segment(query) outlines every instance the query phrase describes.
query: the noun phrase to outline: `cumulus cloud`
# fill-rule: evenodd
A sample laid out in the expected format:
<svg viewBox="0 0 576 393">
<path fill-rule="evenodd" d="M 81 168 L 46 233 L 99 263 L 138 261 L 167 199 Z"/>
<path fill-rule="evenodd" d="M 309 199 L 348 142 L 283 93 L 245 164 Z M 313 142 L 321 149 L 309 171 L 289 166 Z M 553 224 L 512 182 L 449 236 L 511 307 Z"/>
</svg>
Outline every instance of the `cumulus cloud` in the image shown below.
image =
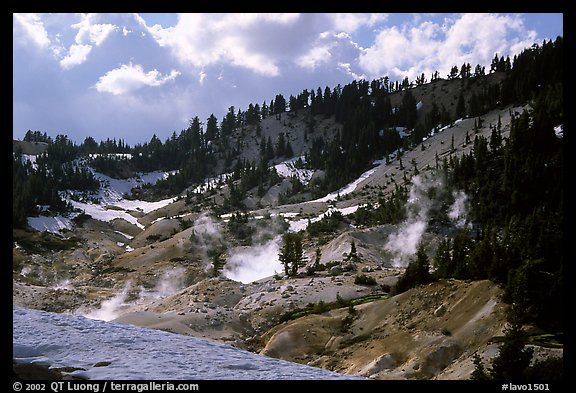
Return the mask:
<svg viewBox="0 0 576 393">
<path fill-rule="evenodd" d="M 266 76 L 275 76 L 279 75 L 278 58 L 267 51 L 263 37 L 273 37 L 274 33 L 285 28 L 298 20 L 299 14 L 240 14 L 180 14 L 177 25 L 165 28 L 159 25 L 147 26 L 144 21 L 140 20 L 161 46 L 169 47 L 176 58 L 183 64 L 191 64 L 197 67 L 203 67 L 220 62 L 233 64 Z M 268 35 L 264 32 L 269 28 Z"/>
<path fill-rule="evenodd" d="M 72 28 L 79 30 L 75 38 L 76 44 L 88 43 L 92 43 L 98 46 L 107 38 L 109 34 L 119 27 L 109 23 L 96 23 L 95 20 L 99 17 L 95 14 L 82 14 L 80 22 L 71 25 Z"/>
<path fill-rule="evenodd" d="M 82 14 L 80 22 L 72 24 L 70 27 L 78 30 L 75 39 L 75 44 L 70 45 L 68 52 L 60 61 L 61 68 L 68 69 L 83 63 L 87 60 L 89 54 L 92 50 L 93 45 L 100 46 L 112 32 L 118 29 L 117 25 L 106 23 L 96 23 L 97 14 Z M 62 51 L 58 50 L 58 53 Z"/>
<path fill-rule="evenodd" d="M 15 21 L 19 23 L 17 24 L 22 27 L 26 35 L 33 43 L 39 47 L 44 48 L 50 46 L 50 40 L 47 32 L 41 19 L 39 15 L 35 14 L 19 14 L 17 13 L 13 15 Z"/>
<path fill-rule="evenodd" d="M 392 26 L 382 29 L 376 37 L 373 45 L 363 50 L 359 58 L 359 66 L 370 75 L 374 76 L 390 73 L 397 77 L 407 76 L 412 80 L 421 72 L 430 73 L 437 70 L 444 76 L 452 66 L 468 62 L 472 64 L 489 64 L 496 53 L 515 53 L 524 48 L 531 46 L 536 37 L 536 32 L 525 29 L 520 15 L 474 14 L 463 14 L 453 18 L 445 18 L 441 23 L 428 21 L 413 25 Z"/>
<path fill-rule="evenodd" d="M 86 60 L 88 55 L 92 49 L 91 45 L 76 44 L 71 46 L 66 56 L 60 60 L 60 64 L 64 69 L 68 69 L 74 66 L 81 64 Z"/>
<path fill-rule="evenodd" d="M 307 53 L 301 56 L 296 59 L 296 63 L 301 67 L 306 68 L 313 69 L 320 65 L 320 64 L 325 63 L 330 59 L 331 55 L 330 51 L 330 47 L 326 45 L 322 45 L 320 46 L 311 48 Z"/>
<path fill-rule="evenodd" d="M 160 45 L 171 49 L 172 53 L 181 63 L 201 68 L 217 64 L 229 64 L 247 69 L 257 74 L 272 77 L 283 75 L 283 65 L 294 64 L 300 67 L 313 70 L 324 64 L 333 64 L 336 71 L 338 62 L 355 64 L 359 48 L 354 42 L 350 34 L 365 26 L 373 26 L 388 19 L 386 14 L 341 14 L 337 13 L 315 14 L 243 14 L 180 14 L 176 26 L 164 27 L 159 25 L 147 26 L 143 18 L 138 18 Z M 340 52 L 342 47 L 354 50 L 352 57 L 342 57 Z"/>
<path fill-rule="evenodd" d="M 87 60 L 89 54 L 94 46 L 100 46 L 114 30 L 120 29 L 116 25 L 109 23 L 97 23 L 102 16 L 95 14 L 14 14 L 14 19 L 23 30 L 27 38 L 43 49 L 47 49 L 58 62 L 62 68 L 66 70 L 83 63 Z M 76 31 L 72 38 L 70 34 Z"/>
<path fill-rule="evenodd" d="M 423 72 L 428 76 L 437 69 L 445 77 L 452 66 L 464 63 L 489 65 L 495 53 L 510 57 L 536 42 L 536 33 L 527 28 L 535 18 L 524 15 L 477 14 L 452 15 L 354 14 L 320 13 L 284 14 L 182 14 L 162 25 L 147 25 L 144 14 L 88 14 L 54 13 L 50 14 L 13 14 L 13 38 L 14 136 L 18 138 L 27 129 L 40 129 L 49 133 L 66 132 L 70 137 L 91 135 L 97 138 L 121 134 L 129 143 L 136 143 L 154 133 L 163 138 L 184 126 L 195 114 L 205 120 L 211 113 L 220 119 L 231 105 L 244 111 L 250 103 L 268 102 L 278 94 L 297 94 L 304 89 L 348 84 L 354 79 L 376 79 L 387 75 L 393 80 L 407 76 L 412 80 Z M 138 95 L 125 94 L 138 91 Z"/>
<path fill-rule="evenodd" d="M 354 72 L 350 63 L 338 62 L 338 68 L 342 70 L 347 74 L 348 74 L 353 78 L 351 79 L 357 80 L 366 79 L 366 77 L 364 74 L 360 74 L 360 75 Z"/>
<path fill-rule="evenodd" d="M 201 85 L 204 81 L 207 75 L 204 71 L 200 71 L 199 74 L 199 82 Z"/>
<path fill-rule="evenodd" d="M 310 47 L 307 52 L 296 58 L 295 64 L 302 68 L 310 70 L 315 70 L 321 67 L 330 68 L 341 71 L 343 74 L 348 75 L 353 79 L 361 79 L 365 76 L 354 71 L 356 70 L 361 71 L 355 65 L 357 56 L 360 52 L 360 48 L 348 32 L 323 31 L 311 42 Z"/>
<path fill-rule="evenodd" d="M 335 13 L 330 15 L 332 19 L 334 29 L 349 32 L 354 32 L 360 27 L 365 25 L 371 27 L 378 23 L 386 21 L 388 18 L 388 14 L 364 13 Z"/>
<path fill-rule="evenodd" d="M 180 73 L 174 69 L 168 75 L 164 75 L 155 69 L 146 73 L 142 66 L 138 64 L 134 65 L 130 62 L 128 65 L 124 64 L 117 68 L 107 72 L 104 76 L 101 76 L 95 86 L 98 91 L 110 93 L 115 95 L 119 95 L 134 91 L 146 86 L 157 87 L 175 79 Z"/>
</svg>

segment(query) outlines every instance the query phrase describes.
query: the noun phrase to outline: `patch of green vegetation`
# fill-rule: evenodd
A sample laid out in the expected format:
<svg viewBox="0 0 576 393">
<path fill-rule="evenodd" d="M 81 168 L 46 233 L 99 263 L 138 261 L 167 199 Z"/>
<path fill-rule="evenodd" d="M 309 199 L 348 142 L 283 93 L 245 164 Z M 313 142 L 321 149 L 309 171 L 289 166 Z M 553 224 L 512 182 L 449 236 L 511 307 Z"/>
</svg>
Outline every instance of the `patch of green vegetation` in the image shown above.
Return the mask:
<svg viewBox="0 0 576 393">
<path fill-rule="evenodd" d="M 369 295 L 349 300 L 349 304 L 353 305 L 357 305 L 371 302 L 379 300 L 384 300 L 389 298 L 389 295 L 385 294 L 378 294 L 374 295 Z"/>
<path fill-rule="evenodd" d="M 336 232 L 341 223 L 345 221 L 343 214 L 337 210 L 333 212 L 325 215 L 321 220 L 314 222 L 309 222 L 307 227 L 307 231 L 310 237 L 317 237 L 322 234 L 330 234 Z"/>
<path fill-rule="evenodd" d="M 369 295 L 353 299 L 345 300 L 338 294 L 336 301 L 328 303 L 321 300 L 317 303 L 309 303 L 303 308 L 298 308 L 294 310 L 288 311 L 281 315 L 279 319 L 280 323 L 295 319 L 312 314 L 320 314 L 335 309 L 346 307 L 352 307 L 357 305 L 379 300 L 383 300 L 388 298 L 388 294 L 379 294 Z"/>
<path fill-rule="evenodd" d="M 73 222 L 78 226 L 80 226 L 85 222 L 92 218 L 92 216 L 88 214 L 84 213 L 82 213 L 72 219 Z"/>
<path fill-rule="evenodd" d="M 159 234 L 154 234 L 146 237 L 146 239 L 147 241 L 156 242 L 160 240 L 161 239 L 161 235 Z"/>
<path fill-rule="evenodd" d="M 24 250 L 35 253 L 41 253 L 47 251 L 58 251 L 70 249 L 77 246 L 80 241 L 79 237 L 72 236 L 68 238 L 63 238 L 48 232 L 43 232 L 39 233 L 20 230 L 15 230 L 13 233 L 13 241 L 18 243 Z"/>
<path fill-rule="evenodd" d="M 110 267 L 103 270 L 101 274 L 121 273 L 128 273 L 133 272 L 136 270 L 120 266 L 116 266 L 114 267 Z"/>
<path fill-rule="evenodd" d="M 360 274 L 355 276 L 354 283 L 358 285 L 365 285 L 370 286 L 375 285 L 377 284 L 376 280 L 372 277 L 365 274 Z"/>
<path fill-rule="evenodd" d="M 563 348 L 563 333 L 547 333 L 543 334 L 540 334 L 528 336 L 526 340 L 526 344 L 536 345 L 538 346 L 550 348 Z M 503 343 L 507 341 L 506 336 L 494 336 L 489 342 L 496 343 Z"/>
<path fill-rule="evenodd" d="M 533 335 L 528 338 L 528 343 L 531 344 L 549 348 L 563 348 L 563 333 L 544 333 L 546 334 Z"/>
</svg>

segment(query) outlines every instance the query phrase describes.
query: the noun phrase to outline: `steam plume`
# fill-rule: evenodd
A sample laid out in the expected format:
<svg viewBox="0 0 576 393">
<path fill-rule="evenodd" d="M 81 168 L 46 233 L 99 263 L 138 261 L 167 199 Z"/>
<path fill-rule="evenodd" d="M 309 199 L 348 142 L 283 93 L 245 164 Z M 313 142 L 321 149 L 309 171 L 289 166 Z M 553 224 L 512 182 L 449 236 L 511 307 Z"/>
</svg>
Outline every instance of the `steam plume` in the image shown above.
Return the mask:
<svg viewBox="0 0 576 393">
<path fill-rule="evenodd" d="M 468 205 L 467 206 L 468 199 L 467 195 L 463 191 L 459 191 L 453 193 L 455 200 L 448 213 L 448 217 L 454 222 L 457 227 L 462 228 L 466 225 Z"/>
<path fill-rule="evenodd" d="M 397 232 L 390 235 L 384 247 L 393 256 L 392 263 L 394 267 L 403 267 L 407 265 L 410 258 L 416 254 L 418 245 L 423 235 L 427 228 L 429 211 L 436 202 L 433 198 L 434 194 L 433 190 L 442 189 L 442 182 L 440 178 L 430 179 L 423 179 L 419 176 L 412 177 L 412 184 L 407 202 L 407 219 L 400 226 Z"/>
<path fill-rule="evenodd" d="M 416 253 L 419 244 L 427 228 L 431 211 L 438 211 L 442 206 L 441 200 L 446 200 L 446 194 L 444 190 L 444 182 L 442 177 L 424 178 L 414 175 L 406 206 L 407 216 L 405 221 L 401 223 L 397 231 L 389 236 L 384 248 L 392 254 L 392 264 L 396 267 L 405 267 Z M 447 213 L 449 219 L 453 221 L 457 227 L 463 228 L 467 223 L 468 196 L 462 191 L 453 192 L 454 202 L 450 207 Z"/>
<path fill-rule="evenodd" d="M 282 271 L 283 267 L 278 258 L 278 254 L 281 240 L 281 236 L 278 236 L 262 245 L 259 245 L 240 250 L 234 253 L 227 261 L 224 271 L 224 275 L 228 278 L 245 283 L 249 283 L 262 278 L 271 276 L 278 272 Z"/>
<path fill-rule="evenodd" d="M 84 315 L 87 318 L 107 321 L 111 321 L 119 316 L 121 312 L 120 311 L 126 304 L 126 299 L 127 299 L 132 286 L 131 281 L 127 281 L 124 286 L 121 292 L 116 295 L 110 299 L 106 300 L 102 302 L 100 308 L 89 313 Z"/>
<path fill-rule="evenodd" d="M 155 287 L 154 294 L 155 297 L 165 297 L 173 294 L 184 287 L 185 281 L 185 275 L 186 269 L 182 267 L 174 267 L 174 268 L 165 270 L 159 281 L 157 283 Z"/>
</svg>

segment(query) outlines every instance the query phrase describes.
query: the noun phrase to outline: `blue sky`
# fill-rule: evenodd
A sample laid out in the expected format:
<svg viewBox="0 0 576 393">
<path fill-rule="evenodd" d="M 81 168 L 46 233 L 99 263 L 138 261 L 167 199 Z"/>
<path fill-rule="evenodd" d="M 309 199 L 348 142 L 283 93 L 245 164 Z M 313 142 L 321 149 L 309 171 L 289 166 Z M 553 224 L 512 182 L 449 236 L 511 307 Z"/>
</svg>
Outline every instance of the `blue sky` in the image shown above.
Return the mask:
<svg viewBox="0 0 576 393">
<path fill-rule="evenodd" d="M 245 111 L 250 103 L 269 103 L 278 93 L 288 97 L 301 91 L 347 84 L 356 79 L 373 80 L 387 75 L 393 81 L 407 77 L 412 81 L 423 71 L 427 78 L 436 70 L 444 77 L 452 66 L 465 63 L 485 65 L 488 70 L 495 53 L 510 57 L 535 43 L 563 35 L 563 15 L 538 13 L 518 14 L 348 14 L 328 13 L 282 14 L 13 14 L 13 137 L 20 140 L 27 130 L 39 130 L 53 137 L 62 133 L 78 144 L 90 135 L 98 141 L 110 138 L 122 139 L 130 145 L 147 142 L 155 133 L 162 141 L 186 128 L 190 119 L 197 115 L 203 123 L 213 113 L 220 121 L 231 106 Z"/>
</svg>

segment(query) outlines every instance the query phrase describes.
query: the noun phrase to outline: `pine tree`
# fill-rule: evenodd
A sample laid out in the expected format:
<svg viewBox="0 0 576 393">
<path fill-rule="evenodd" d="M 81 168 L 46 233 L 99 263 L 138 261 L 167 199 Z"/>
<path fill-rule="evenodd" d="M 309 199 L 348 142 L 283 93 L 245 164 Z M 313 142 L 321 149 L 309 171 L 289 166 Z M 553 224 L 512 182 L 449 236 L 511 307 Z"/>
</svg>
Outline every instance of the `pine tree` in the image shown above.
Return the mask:
<svg viewBox="0 0 576 393">
<path fill-rule="evenodd" d="M 286 156 L 286 145 L 285 134 L 281 131 L 278 136 L 278 138 L 276 148 L 276 156 L 278 157 L 282 157 Z"/>
<path fill-rule="evenodd" d="M 217 119 L 212 113 L 207 120 L 206 127 L 205 136 L 205 140 L 210 141 L 218 138 L 218 130 Z"/>
<path fill-rule="evenodd" d="M 403 275 L 398 280 L 394 288 L 394 293 L 402 293 L 409 289 L 420 285 L 427 284 L 433 281 L 433 277 L 430 273 L 429 259 L 425 251 L 424 245 L 421 242 L 417 250 L 416 259 L 410 262 Z"/>
<path fill-rule="evenodd" d="M 271 136 L 268 136 L 267 142 L 266 145 L 266 159 L 268 160 L 273 159 L 275 155 L 274 148 L 272 143 Z"/>
<path fill-rule="evenodd" d="M 477 353 L 473 353 L 473 363 L 475 366 L 475 368 L 471 376 L 471 380 L 489 380 L 490 378 L 489 374 L 485 368 L 483 363 L 480 357 Z"/>
<path fill-rule="evenodd" d="M 460 93 L 457 104 L 456 109 L 456 118 L 461 119 L 459 118 L 464 118 L 466 115 L 466 108 L 464 98 L 462 93 Z"/>
<path fill-rule="evenodd" d="M 293 149 L 289 140 L 288 140 L 286 144 L 285 151 L 285 157 L 290 158 L 294 156 L 294 154 Z"/>
<path fill-rule="evenodd" d="M 302 235 L 299 233 L 294 233 L 290 232 L 283 235 L 283 245 L 279 253 L 279 260 L 283 265 L 286 276 L 294 276 L 297 274 L 298 270 L 304 263 L 302 240 Z"/>
<path fill-rule="evenodd" d="M 321 250 L 318 246 L 315 251 L 314 268 L 315 272 L 316 271 L 320 270 L 321 266 L 320 267 L 321 254 Z"/>
<path fill-rule="evenodd" d="M 356 245 L 354 240 L 352 240 L 351 243 L 351 248 L 349 253 L 346 259 L 347 261 L 358 262 L 361 260 L 357 254 Z"/>
<path fill-rule="evenodd" d="M 517 305 L 512 305 L 508 314 L 508 325 L 505 330 L 504 341 L 499 346 L 499 351 L 498 356 L 493 359 L 487 371 L 478 355 L 474 359 L 475 369 L 472 375 L 473 379 L 490 379 L 502 381 L 526 381 L 527 375 L 533 354 L 533 348 L 526 348 L 527 335 L 522 326 L 522 312 Z"/>
</svg>

